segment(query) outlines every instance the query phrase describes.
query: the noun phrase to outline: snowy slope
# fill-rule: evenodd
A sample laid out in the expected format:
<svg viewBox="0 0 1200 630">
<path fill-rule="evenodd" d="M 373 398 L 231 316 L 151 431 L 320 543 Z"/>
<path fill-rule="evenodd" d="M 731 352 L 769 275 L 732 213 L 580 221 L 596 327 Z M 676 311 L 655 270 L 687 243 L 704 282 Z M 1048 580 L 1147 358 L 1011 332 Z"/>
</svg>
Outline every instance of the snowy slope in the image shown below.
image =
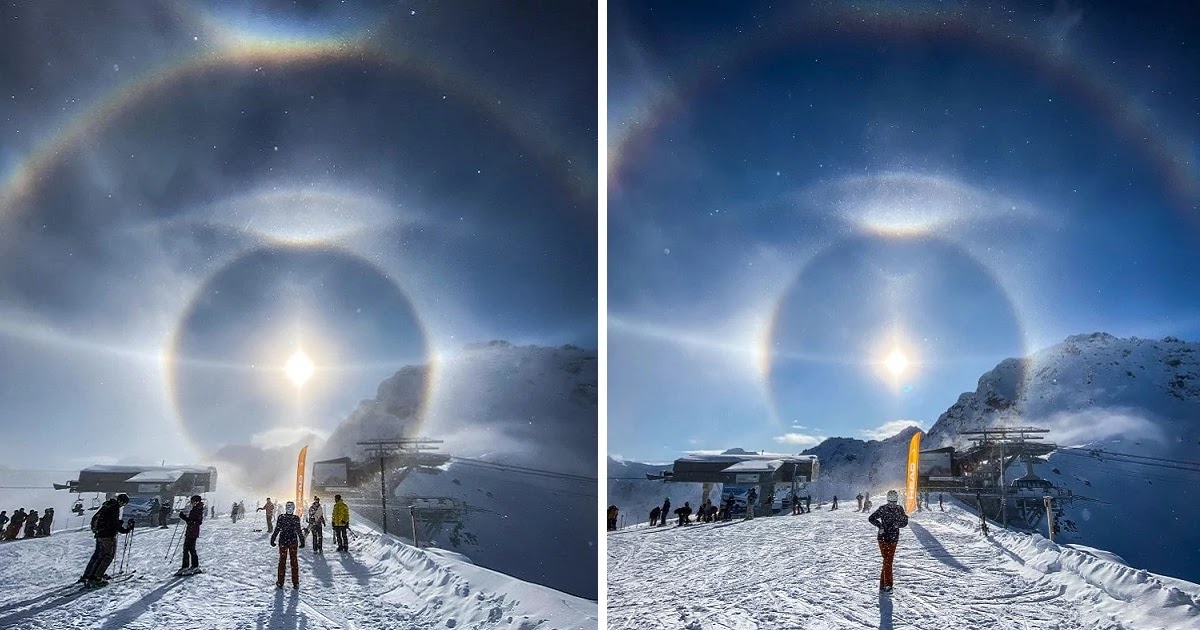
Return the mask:
<svg viewBox="0 0 1200 630">
<path fill-rule="evenodd" d="M 85 590 L 72 584 L 85 566 L 94 545 L 87 532 L 58 533 L 49 538 L 0 544 L 0 628 L 29 628 L 153 629 L 162 628 L 354 628 L 363 629 L 468 628 L 575 629 L 596 628 L 597 604 L 476 566 L 457 554 L 416 549 L 357 525 L 349 554 L 337 553 L 327 532 L 324 556 L 315 556 L 308 547 L 300 551 L 301 589 L 277 590 L 274 585 L 277 551 L 270 547 L 259 517 L 232 523 L 225 519 L 205 522 L 197 548 L 204 574 L 185 578 L 171 577 L 179 561 L 177 553 L 164 560 L 173 530 L 146 529 L 136 531 L 128 564 L 138 572 L 134 579 L 95 590 Z"/>
<path fill-rule="evenodd" d="M 680 628 L 691 630 L 737 628 L 940 628 L 1179 629 L 1200 627 L 1200 585 L 1158 576 L 1027 535 L 1001 532 L 986 540 L 974 528 L 974 516 L 952 504 L 946 512 L 914 514 L 901 536 L 894 571 L 896 591 L 888 597 L 876 590 L 880 563 L 875 538 L 875 528 L 851 509 L 683 527 L 631 528 L 608 535 L 608 622 L 611 629 Z"/>
<path fill-rule="evenodd" d="M 501 570 L 518 579 L 549 586 L 574 595 L 595 599 L 598 594 L 596 528 L 595 511 L 597 482 L 555 479 L 451 462 L 445 472 L 437 475 L 412 475 L 398 487 L 396 505 L 408 505 L 408 496 L 443 496 L 461 500 L 467 510 L 461 523 L 447 521 L 432 537 L 422 534 L 422 546 L 430 544 L 467 555 L 475 564 Z M 407 510 L 389 511 L 392 525 L 389 531 L 408 537 L 411 528 Z M 358 507 L 374 521 L 379 521 L 379 510 Z M 584 516 L 580 512 L 580 504 L 586 504 Z"/>
<path fill-rule="evenodd" d="M 442 439 L 441 452 L 449 455 L 588 477 L 588 482 L 474 469 L 454 463 L 443 475 L 412 475 L 396 488 L 397 499 L 413 495 L 450 497 L 464 501 L 471 509 L 461 527 L 449 525 L 432 539 L 439 545 L 471 556 L 476 563 L 524 579 L 589 598 L 597 597 L 596 493 L 597 403 L 597 364 L 595 351 L 573 347 L 516 346 L 500 340 L 471 346 L 438 362 L 433 377 L 425 366 L 408 366 L 380 384 L 375 399 L 363 401 L 310 460 L 359 455 L 355 441 L 404 435 Z"/>
<path fill-rule="evenodd" d="M 1073 336 L 1022 361 L 1008 359 L 980 378 L 977 391 L 964 394 L 937 420 L 922 443 L 924 448 L 960 443 L 952 437 L 959 431 L 998 426 L 1038 426 L 1052 430 L 1047 439 L 1061 446 L 1076 446 L 1200 463 L 1200 345 L 1168 337 L 1162 340 L 1122 339 L 1103 333 Z M 1061 450 L 1050 456 L 1048 464 L 1035 467 L 1035 473 L 1096 502 L 1077 502 L 1066 509 L 1065 518 L 1079 531 L 1063 531 L 1059 540 L 1095 547 L 1118 555 L 1134 566 L 1194 581 L 1200 581 L 1200 529 L 1195 528 L 1196 505 L 1200 505 L 1200 474 L 1156 466 L 1128 464 Z M 1014 465 L 1009 474 L 1024 475 L 1023 468 Z M 1128 535 L 1134 523 L 1141 534 Z"/>
</svg>

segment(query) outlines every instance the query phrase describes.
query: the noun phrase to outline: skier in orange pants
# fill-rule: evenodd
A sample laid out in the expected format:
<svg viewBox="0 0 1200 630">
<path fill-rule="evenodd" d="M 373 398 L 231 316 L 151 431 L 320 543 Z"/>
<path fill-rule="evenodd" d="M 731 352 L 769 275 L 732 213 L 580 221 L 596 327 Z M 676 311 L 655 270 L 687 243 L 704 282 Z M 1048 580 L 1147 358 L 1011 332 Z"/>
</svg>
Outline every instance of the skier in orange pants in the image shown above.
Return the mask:
<svg viewBox="0 0 1200 630">
<path fill-rule="evenodd" d="M 893 489 L 887 493 L 887 503 L 874 512 L 868 519 L 870 523 L 879 529 L 877 539 L 882 558 L 882 566 L 880 578 L 880 590 L 891 593 L 893 586 L 893 560 L 899 538 L 899 529 L 908 525 L 908 517 L 903 508 L 898 505 L 898 493 Z"/>
</svg>

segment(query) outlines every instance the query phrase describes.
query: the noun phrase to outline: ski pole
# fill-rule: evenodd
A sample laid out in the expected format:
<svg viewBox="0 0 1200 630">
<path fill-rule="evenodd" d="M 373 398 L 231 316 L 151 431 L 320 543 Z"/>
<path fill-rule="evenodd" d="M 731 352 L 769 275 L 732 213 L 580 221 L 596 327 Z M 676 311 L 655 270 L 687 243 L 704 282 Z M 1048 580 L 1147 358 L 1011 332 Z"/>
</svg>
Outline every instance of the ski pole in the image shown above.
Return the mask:
<svg viewBox="0 0 1200 630">
<path fill-rule="evenodd" d="M 172 553 L 173 549 L 176 544 L 176 537 L 178 533 L 180 521 L 177 521 L 176 527 L 174 529 L 171 540 L 167 549 L 164 559 L 166 559 L 170 557 Z"/>
<path fill-rule="evenodd" d="M 123 574 L 125 570 L 127 561 L 128 554 L 130 550 L 132 542 L 133 530 L 130 530 L 125 536 L 121 560 L 118 569 L 118 575 Z"/>
</svg>

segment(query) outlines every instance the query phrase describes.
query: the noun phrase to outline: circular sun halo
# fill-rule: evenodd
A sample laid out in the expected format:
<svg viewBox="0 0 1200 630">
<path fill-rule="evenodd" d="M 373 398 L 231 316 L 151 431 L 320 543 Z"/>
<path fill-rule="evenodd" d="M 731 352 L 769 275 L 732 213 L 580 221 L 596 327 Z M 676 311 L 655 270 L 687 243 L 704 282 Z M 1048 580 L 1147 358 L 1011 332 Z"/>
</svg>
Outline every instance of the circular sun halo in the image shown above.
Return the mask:
<svg viewBox="0 0 1200 630">
<path fill-rule="evenodd" d="M 311 360 L 302 350 L 298 350 L 289 358 L 284 367 L 284 371 L 288 377 L 298 388 L 310 379 L 313 374 L 315 366 Z"/>
<path fill-rule="evenodd" d="M 904 372 L 908 366 L 909 362 L 903 353 L 898 350 L 893 350 L 887 357 L 884 362 L 885 366 L 894 376 L 898 376 Z"/>
</svg>

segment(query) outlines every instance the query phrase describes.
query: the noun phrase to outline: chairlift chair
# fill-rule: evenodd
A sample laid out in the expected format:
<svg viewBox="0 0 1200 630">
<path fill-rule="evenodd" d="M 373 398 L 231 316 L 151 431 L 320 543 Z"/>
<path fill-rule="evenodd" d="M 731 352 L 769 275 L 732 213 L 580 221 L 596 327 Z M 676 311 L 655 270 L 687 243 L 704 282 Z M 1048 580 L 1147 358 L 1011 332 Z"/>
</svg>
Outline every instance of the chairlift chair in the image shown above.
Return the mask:
<svg viewBox="0 0 1200 630">
<path fill-rule="evenodd" d="M 93 498 L 92 505 L 89 509 L 91 511 L 97 510 L 101 507 L 101 503 L 98 492 Z"/>
</svg>

